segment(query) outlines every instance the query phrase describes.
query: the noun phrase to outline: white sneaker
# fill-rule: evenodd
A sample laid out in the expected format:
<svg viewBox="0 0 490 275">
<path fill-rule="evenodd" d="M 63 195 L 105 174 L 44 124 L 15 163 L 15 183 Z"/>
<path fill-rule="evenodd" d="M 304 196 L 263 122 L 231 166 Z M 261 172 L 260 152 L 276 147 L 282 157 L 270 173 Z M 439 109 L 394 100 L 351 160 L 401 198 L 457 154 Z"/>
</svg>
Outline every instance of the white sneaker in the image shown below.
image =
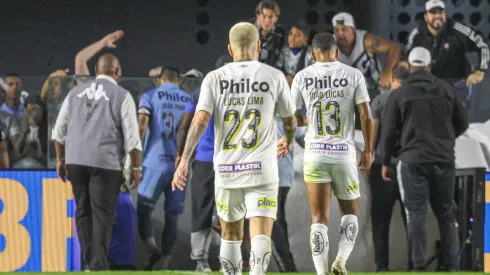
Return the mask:
<svg viewBox="0 0 490 275">
<path fill-rule="evenodd" d="M 345 267 L 345 261 L 343 258 L 337 257 L 333 263 L 331 269 L 332 267 L 332 273 L 333 271 L 334 275 L 347 275 L 348 273 Z"/>
</svg>

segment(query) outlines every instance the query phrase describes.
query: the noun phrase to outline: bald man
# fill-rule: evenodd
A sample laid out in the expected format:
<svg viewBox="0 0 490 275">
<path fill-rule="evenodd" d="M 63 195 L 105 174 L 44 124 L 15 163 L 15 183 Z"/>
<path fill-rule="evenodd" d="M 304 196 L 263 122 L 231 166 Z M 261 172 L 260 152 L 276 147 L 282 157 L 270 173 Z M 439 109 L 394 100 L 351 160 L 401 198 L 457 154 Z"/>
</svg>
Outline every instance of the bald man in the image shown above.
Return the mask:
<svg viewBox="0 0 490 275">
<path fill-rule="evenodd" d="M 118 86 L 116 81 L 121 75 L 121 67 L 117 58 L 111 54 L 105 54 L 98 59 L 96 70 L 96 79 L 82 83 L 71 90 L 64 101 L 57 119 L 53 133 L 55 144 L 57 160 L 57 172 L 60 179 L 65 181 L 69 175 L 77 208 L 75 213 L 77 230 L 82 252 L 82 261 L 86 270 L 109 270 L 108 256 L 112 227 L 115 221 L 114 211 L 123 177 L 122 173 L 124 156 L 129 153 L 133 165 L 131 170 L 132 190 L 138 186 L 141 176 L 140 152 L 142 148 L 139 137 L 135 103 L 129 92 Z"/>
<path fill-rule="evenodd" d="M 295 109 L 290 94 L 288 83 L 283 73 L 272 67 L 257 61 L 260 50 L 258 29 L 250 23 L 238 23 L 230 29 L 228 50 L 234 61 L 208 74 L 203 81 L 200 96 L 181 158 L 172 182 L 173 188 L 183 190 L 188 170 L 188 163 L 199 140 L 208 126 L 211 117 L 214 113 L 215 149 L 214 161 L 215 179 L 215 200 L 222 230 L 222 237 L 220 249 L 220 260 L 224 274 L 241 274 L 242 266 L 241 244 L 244 232 L 243 228 L 244 218 L 248 218 L 250 222 L 251 251 L 250 256 L 250 275 L 265 275 L 271 254 L 271 233 L 277 210 L 278 182 L 279 182 L 277 157 L 278 153 L 284 157 L 290 152 L 296 131 Z M 275 114 L 276 110 L 282 118 L 285 135 L 277 145 Z"/>
</svg>

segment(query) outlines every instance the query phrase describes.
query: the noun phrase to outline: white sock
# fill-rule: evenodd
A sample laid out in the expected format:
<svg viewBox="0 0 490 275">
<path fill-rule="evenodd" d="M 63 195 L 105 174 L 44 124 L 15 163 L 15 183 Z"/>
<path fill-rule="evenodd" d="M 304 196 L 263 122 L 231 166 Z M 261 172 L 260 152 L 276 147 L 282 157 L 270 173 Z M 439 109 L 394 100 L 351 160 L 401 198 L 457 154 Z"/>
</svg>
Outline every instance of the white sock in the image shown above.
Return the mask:
<svg viewBox="0 0 490 275">
<path fill-rule="evenodd" d="M 241 245 L 242 241 L 230 241 L 222 239 L 221 238 L 220 255 L 220 260 L 221 266 L 225 275 L 242 275 L 242 264 Z"/>
<path fill-rule="evenodd" d="M 358 218 L 354 215 L 348 214 L 350 215 L 344 215 L 341 220 L 339 231 L 339 245 L 337 257 L 341 257 L 346 262 L 349 257 L 353 249 L 358 232 Z"/>
<path fill-rule="evenodd" d="M 312 255 L 314 265 L 318 275 L 328 274 L 328 253 L 329 249 L 328 232 L 328 228 L 326 225 L 317 223 L 318 224 L 312 224 L 311 228 L 310 237 L 310 244 Z"/>
<path fill-rule="evenodd" d="M 257 235 L 251 239 L 251 244 L 250 261 L 249 259 L 250 266 L 250 270 L 249 275 L 263 275 L 266 273 L 269 262 L 271 255 L 271 240 L 269 236 L 263 235 Z"/>
</svg>

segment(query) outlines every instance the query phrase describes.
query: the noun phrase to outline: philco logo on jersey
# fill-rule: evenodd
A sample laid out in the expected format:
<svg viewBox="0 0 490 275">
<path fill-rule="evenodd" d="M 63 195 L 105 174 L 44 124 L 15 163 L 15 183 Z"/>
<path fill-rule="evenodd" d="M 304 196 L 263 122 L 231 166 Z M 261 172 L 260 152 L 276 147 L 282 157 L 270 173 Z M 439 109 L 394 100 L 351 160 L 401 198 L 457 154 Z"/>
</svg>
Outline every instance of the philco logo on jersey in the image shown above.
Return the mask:
<svg viewBox="0 0 490 275">
<path fill-rule="evenodd" d="M 261 208 L 276 208 L 276 200 L 272 198 L 260 197 L 262 198 L 258 198 L 258 207 Z"/>
<path fill-rule="evenodd" d="M 315 89 L 334 88 L 345 87 L 348 85 L 348 80 L 345 78 L 338 79 L 336 78 L 332 79 L 332 76 L 324 76 L 323 79 L 321 78 L 316 77 L 312 78 L 305 78 L 306 82 L 306 89 L 308 89 L 312 87 L 310 86 L 314 86 Z"/>
<path fill-rule="evenodd" d="M 260 171 L 261 169 L 261 162 L 253 162 L 251 163 L 231 164 L 224 164 L 218 165 L 218 172 L 225 173 L 245 172 L 246 171 Z"/>
<path fill-rule="evenodd" d="M 159 91 L 158 94 L 159 100 L 160 100 L 165 97 L 165 99 L 168 101 L 181 102 L 188 102 L 191 100 L 190 97 L 183 96 L 179 96 L 179 95 L 175 93 L 171 93 L 164 91 Z"/>
<path fill-rule="evenodd" d="M 221 80 L 220 83 L 220 91 L 222 95 L 227 89 L 229 93 L 250 93 L 251 91 L 256 92 L 263 92 L 265 93 L 269 91 L 270 87 L 268 83 L 266 82 L 261 82 L 255 81 L 250 83 L 250 79 L 242 79 L 241 81 L 237 82 L 233 80 L 230 81 L 226 80 Z"/>
<path fill-rule="evenodd" d="M 348 145 L 346 144 L 337 144 L 319 143 L 311 143 L 310 146 L 310 150 L 319 150 L 338 151 L 348 151 Z"/>
</svg>

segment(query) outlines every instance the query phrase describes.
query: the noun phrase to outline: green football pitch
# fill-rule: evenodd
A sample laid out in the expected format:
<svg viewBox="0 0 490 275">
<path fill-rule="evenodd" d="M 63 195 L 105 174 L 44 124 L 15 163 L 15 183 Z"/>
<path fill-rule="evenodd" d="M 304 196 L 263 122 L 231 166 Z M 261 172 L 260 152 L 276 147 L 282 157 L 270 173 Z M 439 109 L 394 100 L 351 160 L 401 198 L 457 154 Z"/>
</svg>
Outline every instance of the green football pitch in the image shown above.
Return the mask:
<svg viewBox="0 0 490 275">
<path fill-rule="evenodd" d="M 175 275 L 179 274 L 186 275 L 204 275 L 206 274 L 213 275 L 224 274 L 217 272 L 207 273 L 187 271 L 150 271 L 152 272 L 136 271 L 133 272 L 129 271 L 103 271 L 101 272 L 88 272 L 91 274 L 93 273 L 103 275 L 154 275 Z M 450 275 L 482 275 L 486 273 L 470 272 L 438 273 L 427 272 L 421 273 L 399 272 L 373 273 L 349 272 L 349 275 L 359 275 L 363 274 L 380 275 L 399 275 L 412 274 L 435 275 L 447 274 Z M 38 272 L 32 273 L 20 273 L 21 274 L 51 275 L 73 274 L 75 272 L 46 272 L 42 273 Z M 286 274 L 303 275 L 316 275 L 316 273 L 267 273 L 267 275 L 282 275 Z M 2 273 L 1 274 L 6 274 L 19 275 L 19 273 Z M 244 275 L 248 274 L 248 272 L 243 272 Z"/>
</svg>

